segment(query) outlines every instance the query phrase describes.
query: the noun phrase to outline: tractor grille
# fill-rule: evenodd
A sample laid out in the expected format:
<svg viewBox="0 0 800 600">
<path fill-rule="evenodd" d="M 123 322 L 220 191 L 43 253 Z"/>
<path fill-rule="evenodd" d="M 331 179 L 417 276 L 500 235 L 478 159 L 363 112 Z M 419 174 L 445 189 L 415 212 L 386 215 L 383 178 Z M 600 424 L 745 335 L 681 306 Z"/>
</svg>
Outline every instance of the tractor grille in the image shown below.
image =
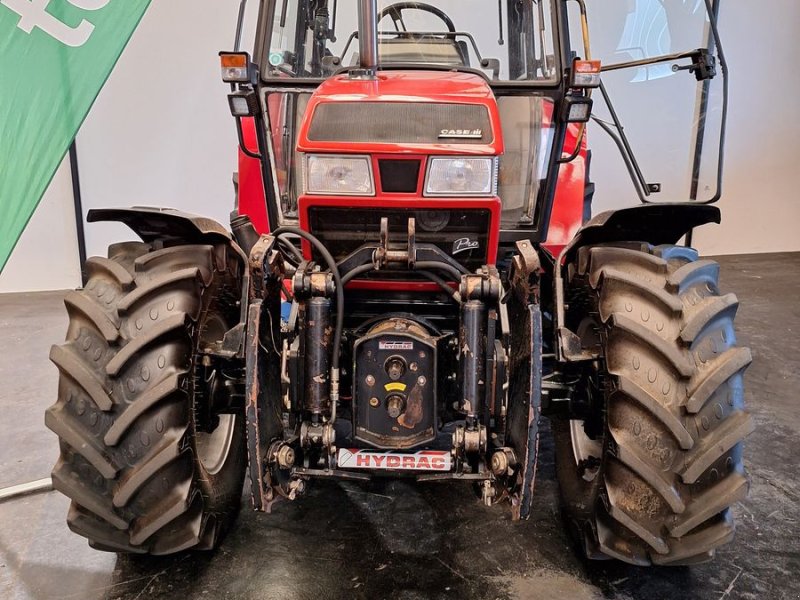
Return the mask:
<svg viewBox="0 0 800 600">
<path fill-rule="evenodd" d="M 491 223 L 491 212 L 485 209 L 457 210 L 358 208 L 324 207 L 311 206 L 308 210 L 310 232 L 321 240 L 338 262 L 364 244 L 378 242 L 381 218 L 388 217 L 390 237 L 400 245 L 407 231 L 409 218 L 416 218 L 416 243 L 433 243 L 472 272 L 487 263 L 488 239 Z M 380 278 L 384 280 L 388 274 L 382 273 Z"/>
<path fill-rule="evenodd" d="M 315 109 L 308 135 L 309 140 L 316 141 L 366 143 L 404 143 L 435 144 L 442 143 L 441 131 L 470 131 L 475 137 L 455 137 L 444 140 L 449 144 L 490 144 L 493 140 L 488 110 L 485 106 L 465 104 L 381 102 L 322 103 Z"/>
</svg>

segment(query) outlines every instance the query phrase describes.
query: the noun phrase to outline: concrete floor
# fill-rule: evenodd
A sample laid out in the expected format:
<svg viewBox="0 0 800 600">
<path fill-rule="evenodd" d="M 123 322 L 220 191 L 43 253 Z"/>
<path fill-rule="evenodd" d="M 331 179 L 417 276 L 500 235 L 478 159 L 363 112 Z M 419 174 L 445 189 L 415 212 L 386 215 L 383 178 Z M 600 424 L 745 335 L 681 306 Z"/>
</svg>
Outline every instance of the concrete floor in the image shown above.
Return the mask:
<svg viewBox="0 0 800 600">
<path fill-rule="evenodd" d="M 800 419 L 797 403 L 800 359 L 800 254 L 723 257 L 723 290 L 737 292 L 741 302 L 738 322 L 739 342 L 752 348 L 755 360 L 747 375 L 747 403 L 758 425 L 746 445 L 746 463 L 753 481 L 749 500 L 734 507 L 739 526 L 736 541 L 717 554 L 716 562 L 692 568 L 643 569 L 612 562 L 587 564 L 578 558 L 563 529 L 558 513 L 551 440 L 545 433 L 535 510 L 530 522 L 511 523 L 508 506 L 485 509 L 464 485 L 391 482 L 369 487 L 331 482 L 313 484 L 310 493 L 295 503 L 280 505 L 272 515 L 253 514 L 245 505 L 237 525 L 217 553 L 142 559 L 97 552 L 65 528 L 67 500 L 55 491 L 0 504 L 0 598 L 73 598 L 79 600 L 161 598 L 257 598 L 261 599 L 380 598 L 636 599 L 669 598 L 800 598 L 800 481 L 797 477 Z M 55 398 L 57 373 L 47 359 L 49 345 L 62 339 L 66 323 L 59 293 L 0 296 L 0 479 L 0 487 L 47 476 L 57 455 L 57 439 L 43 426 L 43 411 Z"/>
</svg>

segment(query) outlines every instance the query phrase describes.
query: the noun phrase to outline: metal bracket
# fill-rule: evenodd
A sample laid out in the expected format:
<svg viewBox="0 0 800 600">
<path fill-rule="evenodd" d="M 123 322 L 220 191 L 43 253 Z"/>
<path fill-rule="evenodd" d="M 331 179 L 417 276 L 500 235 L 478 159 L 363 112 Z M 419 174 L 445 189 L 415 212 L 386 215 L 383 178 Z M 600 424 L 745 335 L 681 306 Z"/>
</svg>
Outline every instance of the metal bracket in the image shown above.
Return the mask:
<svg viewBox="0 0 800 600">
<path fill-rule="evenodd" d="M 558 328 L 558 339 L 561 359 L 568 362 L 575 362 L 593 360 L 597 359 L 599 355 L 594 353 L 588 352 L 583 348 L 580 338 L 573 332 L 565 327 Z"/>
<path fill-rule="evenodd" d="M 475 274 L 463 275 L 461 281 L 459 292 L 463 301 L 479 300 L 493 306 L 500 299 L 502 286 L 498 271 L 494 266 L 486 265 Z"/>
<path fill-rule="evenodd" d="M 313 297 L 331 298 L 335 292 L 335 287 L 333 276 L 330 272 L 324 272 L 316 270 L 316 265 L 312 262 L 303 261 L 298 267 L 293 278 L 292 285 L 296 300 L 306 300 Z"/>
<path fill-rule="evenodd" d="M 251 280 L 251 298 L 263 298 L 265 294 L 264 283 L 268 278 L 282 279 L 284 271 L 284 266 L 281 254 L 276 248 L 276 238 L 269 235 L 263 235 L 254 245 L 249 256 L 249 267 L 252 275 Z"/>
<path fill-rule="evenodd" d="M 382 217 L 380 223 L 380 239 L 378 248 L 374 252 L 372 258 L 376 271 L 391 264 L 406 264 L 409 270 L 414 270 L 416 261 L 415 218 L 408 218 L 407 243 L 406 250 L 391 250 L 388 223 L 388 217 Z"/>
<path fill-rule="evenodd" d="M 525 240 L 521 240 L 516 243 L 518 254 L 513 257 L 512 264 L 511 287 L 521 302 L 526 303 L 538 303 L 539 295 L 538 279 L 541 268 L 541 264 L 539 256 L 532 244 Z"/>
<path fill-rule="evenodd" d="M 527 308 L 530 328 L 528 341 L 530 354 L 528 359 L 530 362 L 525 374 L 527 380 L 525 387 L 527 394 L 523 396 L 527 401 L 527 410 L 521 410 L 521 402 L 517 407 L 517 412 L 509 416 L 511 431 L 515 439 L 508 445 L 516 449 L 519 462 L 519 470 L 517 474 L 517 488 L 512 496 L 512 520 L 527 519 L 531 513 L 537 469 L 539 449 L 539 420 L 541 413 L 542 387 L 542 315 L 538 305 L 529 305 Z"/>
<path fill-rule="evenodd" d="M 692 53 L 691 58 L 693 62 L 691 64 L 683 66 L 676 64 L 672 66 L 672 71 L 677 72 L 686 70 L 695 75 L 698 82 L 714 79 L 717 75 L 716 66 L 717 62 L 715 56 L 706 48 L 701 48 Z"/>
</svg>

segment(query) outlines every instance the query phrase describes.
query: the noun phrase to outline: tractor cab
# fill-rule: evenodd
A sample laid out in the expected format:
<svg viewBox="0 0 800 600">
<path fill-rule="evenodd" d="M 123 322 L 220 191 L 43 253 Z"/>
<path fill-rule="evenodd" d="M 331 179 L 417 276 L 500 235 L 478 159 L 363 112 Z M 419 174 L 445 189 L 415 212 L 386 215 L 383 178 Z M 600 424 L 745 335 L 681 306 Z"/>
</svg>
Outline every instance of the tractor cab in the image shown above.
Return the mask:
<svg viewBox="0 0 800 600">
<path fill-rule="evenodd" d="M 556 190 L 552 176 L 569 126 L 556 112 L 556 105 L 576 122 L 588 119 L 587 102 L 581 87 L 567 101 L 561 81 L 562 63 L 568 63 L 559 44 L 560 11 L 551 1 L 492 4 L 481 1 L 379 2 L 362 8 L 352 0 L 344 2 L 278 3 L 267 12 L 260 71 L 273 168 L 272 181 L 280 205 L 272 208 L 272 224 L 305 224 L 310 206 L 338 199 L 343 206 L 363 207 L 386 202 L 427 210 L 417 222 L 418 235 L 441 234 L 451 242 L 467 238 L 456 250 L 474 263 L 496 257 L 501 237 L 509 244 L 523 237 L 544 237 L 547 210 L 538 210 Z M 338 194 L 309 187 L 309 176 L 317 177 L 323 165 L 370 180 L 357 190 L 347 189 L 348 181 L 340 177 Z M 450 208 L 448 217 L 471 207 L 490 212 L 490 220 L 480 220 L 481 232 L 464 223 L 444 223 L 445 214 L 434 207 Z M 267 225 L 262 206 L 245 208 L 257 223 Z M 580 221 L 583 214 L 583 199 L 573 203 L 571 219 Z M 368 165 L 355 171 L 337 165 L 336 161 Z M 346 157 L 359 152 L 367 163 Z M 571 132 L 573 148 L 579 131 L 576 125 Z M 337 156 L 320 160 L 314 152 Z M 575 101 L 576 109 L 563 109 L 566 104 Z M 367 228 L 377 234 L 378 221 Z M 487 12 L 493 16 L 487 28 Z"/>
</svg>

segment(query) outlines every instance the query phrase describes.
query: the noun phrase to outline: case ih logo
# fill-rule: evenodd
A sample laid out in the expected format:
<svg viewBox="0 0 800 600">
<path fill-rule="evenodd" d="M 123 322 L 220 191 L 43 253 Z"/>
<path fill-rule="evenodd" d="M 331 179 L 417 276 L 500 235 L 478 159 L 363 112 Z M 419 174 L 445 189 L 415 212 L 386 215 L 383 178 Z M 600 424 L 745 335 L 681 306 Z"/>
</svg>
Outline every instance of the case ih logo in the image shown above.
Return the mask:
<svg viewBox="0 0 800 600">
<path fill-rule="evenodd" d="M 452 139 L 482 139 L 482 129 L 441 129 L 438 137 L 441 139 L 451 138 Z"/>
<path fill-rule="evenodd" d="M 410 341 L 405 341 L 401 342 L 397 341 L 379 341 L 379 350 L 398 351 L 410 351 L 414 349 L 414 344 Z"/>
<path fill-rule="evenodd" d="M 447 472 L 451 470 L 451 454 L 447 451 L 420 451 L 414 454 L 403 454 L 399 453 L 352 449 L 339 449 L 338 454 L 338 467 L 344 469 L 398 470 L 431 471 L 443 471 Z"/>
</svg>

